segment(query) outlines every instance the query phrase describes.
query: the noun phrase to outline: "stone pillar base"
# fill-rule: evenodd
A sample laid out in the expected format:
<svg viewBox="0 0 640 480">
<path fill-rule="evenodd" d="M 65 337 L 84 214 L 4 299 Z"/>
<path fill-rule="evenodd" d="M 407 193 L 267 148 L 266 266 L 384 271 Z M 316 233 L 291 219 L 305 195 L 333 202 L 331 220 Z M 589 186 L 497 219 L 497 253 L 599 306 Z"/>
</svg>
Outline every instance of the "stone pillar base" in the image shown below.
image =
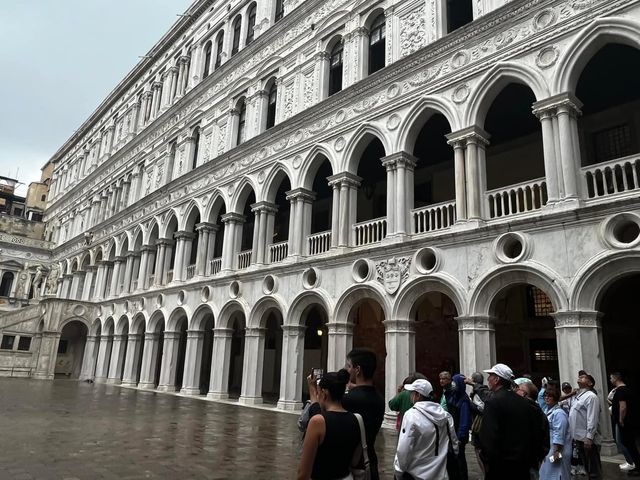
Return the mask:
<svg viewBox="0 0 640 480">
<path fill-rule="evenodd" d="M 44 373 L 34 373 L 31 378 L 37 380 L 52 380 L 54 379 L 54 375 L 52 375 Z"/>
<path fill-rule="evenodd" d="M 158 391 L 163 392 L 176 392 L 177 390 L 175 386 L 173 385 L 158 385 L 157 388 Z"/>
<path fill-rule="evenodd" d="M 125 387 L 136 387 L 137 385 L 136 383 L 132 382 L 122 382 L 121 381 L 120 386 Z"/>
<path fill-rule="evenodd" d="M 140 389 L 147 390 L 154 390 L 156 387 L 157 386 L 153 383 L 140 383 L 136 386 Z"/>
<path fill-rule="evenodd" d="M 107 380 L 109 380 L 105 377 L 95 377 L 94 379 L 94 383 L 107 383 Z"/>
<path fill-rule="evenodd" d="M 288 411 L 294 411 L 301 410 L 304 403 L 300 402 L 291 400 L 279 400 L 277 403 L 277 408 Z"/>
<path fill-rule="evenodd" d="M 220 392 L 210 392 L 207 394 L 207 398 L 212 399 L 218 400 L 222 400 L 229 399 L 229 395 L 228 393 Z"/>
<path fill-rule="evenodd" d="M 579 208 L 583 206 L 584 202 L 580 198 L 576 197 L 566 197 L 568 198 L 561 199 L 556 201 L 551 204 L 547 204 L 546 208 L 550 208 L 556 211 L 563 211 L 574 210 Z"/>
<path fill-rule="evenodd" d="M 103 383 L 117 385 L 121 384 L 121 380 L 118 378 L 107 378 L 105 382 Z"/>
<path fill-rule="evenodd" d="M 181 394 L 190 395 L 200 395 L 200 389 L 198 388 L 192 387 L 188 387 L 186 388 L 182 388 L 180 391 Z"/>
<path fill-rule="evenodd" d="M 247 405 L 258 405 L 263 403 L 263 398 L 261 397 L 251 397 L 241 396 L 239 399 L 239 403 Z"/>
</svg>

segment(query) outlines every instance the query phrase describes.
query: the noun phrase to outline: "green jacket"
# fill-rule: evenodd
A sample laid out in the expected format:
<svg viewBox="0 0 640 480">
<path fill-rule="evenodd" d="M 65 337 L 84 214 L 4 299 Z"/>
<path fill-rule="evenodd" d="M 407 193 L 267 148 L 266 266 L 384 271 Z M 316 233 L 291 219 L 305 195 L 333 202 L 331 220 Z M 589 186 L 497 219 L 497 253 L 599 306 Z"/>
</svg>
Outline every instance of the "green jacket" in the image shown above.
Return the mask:
<svg viewBox="0 0 640 480">
<path fill-rule="evenodd" d="M 393 411 L 399 412 L 401 416 L 413 406 L 411 399 L 411 392 L 404 390 L 399 393 L 393 398 L 389 402 L 389 408 Z"/>
</svg>

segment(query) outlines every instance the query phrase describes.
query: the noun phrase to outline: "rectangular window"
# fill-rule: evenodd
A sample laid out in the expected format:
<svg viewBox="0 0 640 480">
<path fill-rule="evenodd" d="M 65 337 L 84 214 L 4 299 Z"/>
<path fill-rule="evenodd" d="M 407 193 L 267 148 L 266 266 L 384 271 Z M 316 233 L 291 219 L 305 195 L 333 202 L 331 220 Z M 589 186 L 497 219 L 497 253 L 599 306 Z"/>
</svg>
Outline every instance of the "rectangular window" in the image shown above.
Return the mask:
<svg viewBox="0 0 640 480">
<path fill-rule="evenodd" d="M 27 336 L 22 336 L 19 338 L 17 350 L 22 351 L 29 351 L 30 349 L 31 341 L 31 337 Z"/>
<path fill-rule="evenodd" d="M 12 350 L 15 342 L 15 335 L 4 335 L 2 336 L 2 340 L 0 343 L 0 349 L 11 350 Z"/>
<path fill-rule="evenodd" d="M 68 347 L 68 340 L 64 339 L 60 339 L 58 347 L 58 354 L 63 354 L 67 353 Z"/>
<path fill-rule="evenodd" d="M 595 156 L 595 163 L 605 162 L 606 161 L 627 156 L 632 154 L 632 147 L 631 130 L 629 124 L 624 124 L 593 133 L 593 140 Z"/>
</svg>

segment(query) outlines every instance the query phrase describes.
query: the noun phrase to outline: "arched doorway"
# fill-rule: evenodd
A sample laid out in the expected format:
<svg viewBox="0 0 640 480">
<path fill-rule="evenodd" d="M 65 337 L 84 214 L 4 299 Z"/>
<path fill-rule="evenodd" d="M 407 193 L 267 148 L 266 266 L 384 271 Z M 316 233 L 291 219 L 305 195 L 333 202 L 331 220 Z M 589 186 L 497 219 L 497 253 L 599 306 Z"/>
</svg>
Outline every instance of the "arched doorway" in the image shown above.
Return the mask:
<svg viewBox="0 0 640 480">
<path fill-rule="evenodd" d="M 265 327 L 266 327 L 264 348 L 262 380 L 262 395 L 264 403 L 277 403 L 280 392 L 280 388 L 282 356 L 282 343 L 283 339 L 282 328 L 282 317 L 279 311 L 272 309 L 266 315 Z"/>
<path fill-rule="evenodd" d="M 356 231 L 356 245 L 361 245 L 378 242 L 385 238 L 387 233 L 386 227 L 387 205 L 387 176 L 386 169 L 382 164 L 382 160 L 386 155 L 385 149 L 382 143 L 378 138 L 371 136 L 368 143 L 364 143 L 358 163 L 357 174 L 362 180 L 357 192 Z M 379 225 L 384 225 L 384 227 L 372 227 L 368 225 L 373 221 L 378 221 Z"/>
<path fill-rule="evenodd" d="M 211 376 L 212 363 L 213 341 L 213 337 L 214 319 L 213 314 L 207 314 L 203 321 L 204 336 L 203 341 L 201 365 L 200 380 L 199 385 L 201 394 L 208 394 Z"/>
<path fill-rule="evenodd" d="M 310 373 L 313 368 L 322 368 L 325 372 L 327 368 L 328 350 L 327 327 L 328 317 L 324 308 L 317 303 L 308 307 L 303 313 L 302 318 L 305 326 L 303 372 L 302 372 L 304 379 Z M 302 398 L 306 401 L 309 397 L 308 388 L 305 380 L 302 383 Z"/>
<path fill-rule="evenodd" d="M 11 293 L 12 288 L 14 279 L 14 274 L 11 272 L 5 272 L 2 276 L 0 283 L 0 297 L 9 297 Z"/>
<path fill-rule="evenodd" d="M 66 324 L 62 330 L 58 345 L 54 374 L 55 378 L 63 378 L 78 379 L 81 373 L 87 334 L 88 330 L 85 324 L 80 321 L 75 320 Z"/>
<path fill-rule="evenodd" d="M 424 374 L 434 387 L 439 395 L 441 391 L 437 380 L 440 372 L 449 370 L 452 374 L 461 373 L 468 375 L 473 372 L 460 372 L 459 353 L 458 325 L 455 319 L 458 314 L 452 300 L 446 295 L 440 292 L 432 291 L 421 296 L 415 304 L 412 317 L 415 322 L 415 341 L 416 371 Z"/>
<path fill-rule="evenodd" d="M 626 383 L 637 389 L 640 385 L 640 364 L 637 357 L 637 348 L 640 343 L 640 330 L 637 319 L 637 302 L 635 298 L 640 287 L 640 274 L 634 274 L 615 281 L 605 290 L 597 309 L 602 313 L 601 321 L 606 369 L 608 374 L 616 371 L 622 373 Z"/>
<path fill-rule="evenodd" d="M 558 353 L 555 330 L 555 322 L 552 315 L 555 309 L 548 295 L 541 289 L 530 284 L 522 284 L 508 287 L 502 290 L 493 301 L 493 314 L 495 318 L 495 333 L 496 355 L 497 361 L 509 365 L 517 376 L 527 373 L 531 374 L 535 383 L 539 384 L 542 377 L 549 377 L 559 380 Z"/>
<path fill-rule="evenodd" d="M 354 325 L 353 332 L 353 348 L 367 348 L 372 350 L 376 353 L 377 361 L 377 367 L 374 376 L 374 385 L 380 394 L 385 397 L 385 361 L 387 353 L 385 339 L 384 312 L 379 303 L 372 299 L 364 299 L 353 306 L 349 314 L 349 322 Z"/>
<path fill-rule="evenodd" d="M 245 334 L 245 319 L 243 314 L 239 312 L 235 312 L 231 317 L 230 324 L 233 331 L 231 341 L 228 386 L 228 390 L 230 398 L 238 398 L 241 394 L 243 371 L 244 354 Z"/>
</svg>

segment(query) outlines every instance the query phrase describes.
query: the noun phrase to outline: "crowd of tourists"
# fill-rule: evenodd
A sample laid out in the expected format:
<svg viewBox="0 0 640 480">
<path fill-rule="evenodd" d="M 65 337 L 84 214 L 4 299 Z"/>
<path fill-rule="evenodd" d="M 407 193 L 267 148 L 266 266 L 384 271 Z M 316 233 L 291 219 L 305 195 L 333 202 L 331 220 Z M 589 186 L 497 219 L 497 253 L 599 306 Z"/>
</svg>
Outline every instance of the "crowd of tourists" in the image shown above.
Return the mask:
<svg viewBox="0 0 640 480">
<path fill-rule="evenodd" d="M 603 479 L 600 452 L 600 403 L 594 377 L 582 370 L 578 372 L 577 387 L 544 378 L 539 389 L 526 373 L 517 379 L 508 365 L 498 363 L 490 369 L 467 376 L 442 371 L 438 378 L 442 393 L 438 398 L 430 381 L 420 373 L 410 374 L 398 388 L 396 396 L 389 401 L 389 408 L 397 413 L 398 442 L 394 463 L 394 480 L 468 480 L 466 447 L 470 442 L 485 480 L 569 480 L 574 475 L 584 475 L 588 479 Z M 376 365 L 376 353 L 367 349 L 354 349 L 348 354 L 346 368 L 337 372 L 311 374 L 307 379 L 310 397 L 298 421 L 304 437 L 297 478 L 320 480 L 376 480 L 380 478 L 374 443 L 384 419 L 385 405 L 373 382 Z M 613 387 L 608 396 L 613 432 L 626 461 L 619 469 L 631 476 L 640 476 L 640 455 L 636 443 L 640 417 L 639 407 L 620 373 L 612 373 L 609 378 Z"/>
</svg>

